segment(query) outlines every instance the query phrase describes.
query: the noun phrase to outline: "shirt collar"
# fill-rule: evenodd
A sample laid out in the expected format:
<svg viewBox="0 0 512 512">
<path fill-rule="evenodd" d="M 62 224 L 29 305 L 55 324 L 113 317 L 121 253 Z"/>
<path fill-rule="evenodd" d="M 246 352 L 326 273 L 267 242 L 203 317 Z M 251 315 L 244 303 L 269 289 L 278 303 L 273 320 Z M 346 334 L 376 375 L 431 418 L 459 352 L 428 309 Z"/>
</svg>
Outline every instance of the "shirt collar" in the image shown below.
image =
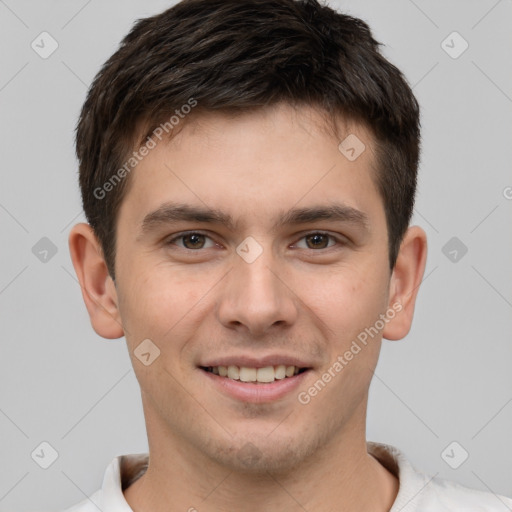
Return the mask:
<svg viewBox="0 0 512 512">
<path fill-rule="evenodd" d="M 108 467 L 105 473 L 102 487 L 103 493 L 103 505 L 102 510 L 116 512 L 133 512 L 124 497 L 123 491 L 145 472 L 148 466 L 149 460 L 149 455 L 145 453 L 118 456 L 114 458 Z"/>
<path fill-rule="evenodd" d="M 419 510 L 418 506 L 422 498 L 421 493 L 428 485 L 432 479 L 412 466 L 402 451 L 393 446 L 381 443 L 371 442 L 367 442 L 368 453 L 372 455 L 387 469 L 399 479 L 399 490 L 391 509 L 390 512 L 402 512 L 415 511 Z"/>
</svg>

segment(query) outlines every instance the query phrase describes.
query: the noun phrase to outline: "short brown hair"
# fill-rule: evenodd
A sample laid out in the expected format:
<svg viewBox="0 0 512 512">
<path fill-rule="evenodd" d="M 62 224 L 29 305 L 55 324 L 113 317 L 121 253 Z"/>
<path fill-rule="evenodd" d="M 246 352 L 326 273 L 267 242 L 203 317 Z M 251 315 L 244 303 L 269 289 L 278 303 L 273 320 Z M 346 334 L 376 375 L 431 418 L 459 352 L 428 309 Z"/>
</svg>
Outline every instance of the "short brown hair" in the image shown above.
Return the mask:
<svg viewBox="0 0 512 512">
<path fill-rule="evenodd" d="M 108 187 L 108 193 L 98 193 L 119 171 L 135 146 L 139 147 L 157 126 L 192 99 L 198 106 L 195 111 L 247 111 L 283 102 L 298 106 L 307 105 L 316 106 L 334 119 L 340 116 L 364 124 L 374 134 L 377 160 L 376 183 L 384 204 L 388 232 L 390 269 L 394 267 L 401 241 L 410 221 L 414 204 L 420 144 L 419 105 L 400 71 L 382 56 L 367 24 L 360 20 L 340 13 L 313 0 L 184 0 L 161 14 L 137 21 L 122 41 L 119 48 L 102 67 L 91 85 L 76 128 L 76 150 L 79 163 L 79 176 L 84 212 L 100 243 L 110 275 L 115 279 L 116 227 L 119 208 L 130 182 L 129 175 Z M 140 125 L 144 126 L 144 137 L 136 141 Z"/>
</svg>

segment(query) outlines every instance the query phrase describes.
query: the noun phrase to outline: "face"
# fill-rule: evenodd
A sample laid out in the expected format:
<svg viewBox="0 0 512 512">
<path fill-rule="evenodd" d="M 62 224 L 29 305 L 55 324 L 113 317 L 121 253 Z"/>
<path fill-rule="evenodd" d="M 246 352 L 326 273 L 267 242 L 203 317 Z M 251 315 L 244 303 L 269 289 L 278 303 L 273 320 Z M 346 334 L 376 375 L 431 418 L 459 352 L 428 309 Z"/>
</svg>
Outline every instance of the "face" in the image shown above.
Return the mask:
<svg viewBox="0 0 512 512">
<path fill-rule="evenodd" d="M 134 368 L 141 388 L 150 444 L 158 446 L 170 439 L 178 450 L 239 470 L 285 470 L 347 436 L 363 436 L 368 388 L 378 358 L 381 334 L 371 336 L 349 360 L 345 355 L 366 329 L 373 327 L 388 309 L 390 275 L 386 223 L 382 201 L 374 183 L 371 135 L 354 125 L 342 135 L 355 134 L 366 146 L 366 150 L 352 162 L 338 150 L 339 141 L 323 129 L 322 117 L 313 110 L 297 111 L 285 105 L 236 117 L 206 114 L 187 124 L 169 143 L 157 145 L 138 165 L 131 176 L 132 182 L 119 212 L 116 266 L 116 289 L 119 310 Z M 145 349 L 147 366 L 134 354 L 145 339 Z"/>
</svg>

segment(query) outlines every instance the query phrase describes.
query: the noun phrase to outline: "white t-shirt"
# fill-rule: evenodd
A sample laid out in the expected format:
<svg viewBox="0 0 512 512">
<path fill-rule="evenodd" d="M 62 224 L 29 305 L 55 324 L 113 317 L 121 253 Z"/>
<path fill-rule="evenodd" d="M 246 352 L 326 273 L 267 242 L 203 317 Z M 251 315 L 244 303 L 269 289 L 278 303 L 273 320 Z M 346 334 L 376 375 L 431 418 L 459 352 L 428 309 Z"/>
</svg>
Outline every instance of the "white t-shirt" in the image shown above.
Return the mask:
<svg viewBox="0 0 512 512">
<path fill-rule="evenodd" d="M 374 442 L 367 442 L 368 452 L 399 479 L 399 491 L 390 512 L 512 512 L 512 499 L 503 496 L 468 488 L 454 482 L 439 478 L 433 478 L 415 469 L 408 461 L 402 452 L 393 446 Z M 124 498 L 123 491 L 146 471 L 148 460 L 148 454 L 130 454 L 114 458 L 107 468 L 104 476 L 102 488 L 85 500 L 63 512 L 98 512 L 98 508 L 103 512 L 133 512 Z"/>
</svg>

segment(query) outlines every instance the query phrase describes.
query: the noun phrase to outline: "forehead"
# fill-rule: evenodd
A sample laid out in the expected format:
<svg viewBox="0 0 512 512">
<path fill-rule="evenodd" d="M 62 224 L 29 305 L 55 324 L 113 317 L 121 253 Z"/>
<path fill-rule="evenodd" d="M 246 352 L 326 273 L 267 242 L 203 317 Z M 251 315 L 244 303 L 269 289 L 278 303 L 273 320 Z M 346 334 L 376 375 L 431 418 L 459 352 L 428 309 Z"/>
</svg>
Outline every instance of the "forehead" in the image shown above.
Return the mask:
<svg viewBox="0 0 512 512">
<path fill-rule="evenodd" d="M 265 217 L 275 224 L 277 211 L 281 213 L 291 207 L 317 206 L 321 203 L 342 203 L 353 210 L 367 211 L 368 215 L 383 213 L 383 209 L 374 183 L 374 158 L 372 136 L 363 126 L 341 120 L 336 133 L 324 115 L 313 108 L 298 109 L 285 105 L 236 115 L 208 112 L 185 119 L 172 139 L 159 142 L 137 165 L 130 176 L 131 183 L 121 206 L 120 216 L 128 217 L 131 222 L 141 224 L 148 213 L 170 202 L 223 211 L 238 223 L 240 217 L 262 221 Z M 344 140 L 348 140 L 352 148 L 339 145 Z M 363 147 L 362 152 L 353 159 L 354 151 L 360 152 Z"/>
</svg>

